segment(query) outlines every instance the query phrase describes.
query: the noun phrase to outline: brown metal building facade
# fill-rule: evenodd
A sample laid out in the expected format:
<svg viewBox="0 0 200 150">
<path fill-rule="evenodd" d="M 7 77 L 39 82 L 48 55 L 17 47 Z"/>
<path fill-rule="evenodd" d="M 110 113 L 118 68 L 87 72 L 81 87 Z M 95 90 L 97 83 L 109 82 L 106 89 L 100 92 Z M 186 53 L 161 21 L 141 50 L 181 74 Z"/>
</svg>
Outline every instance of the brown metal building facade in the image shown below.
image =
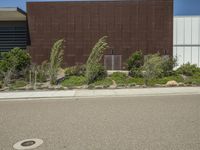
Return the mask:
<svg viewBox="0 0 200 150">
<path fill-rule="evenodd" d="M 90 53 L 92 48 L 99 38 L 105 35 L 109 36 L 109 44 L 111 48 L 105 53 L 104 62 L 108 69 L 123 69 L 123 64 L 132 53 L 137 50 L 142 50 L 146 54 L 158 52 L 162 54 L 172 55 L 173 39 L 173 0 L 123 0 L 121 1 L 79 1 L 69 2 L 71 1 L 63 2 L 27 2 L 28 25 L 30 37 L 30 44 L 28 48 L 33 60 L 33 62 L 40 63 L 48 58 L 50 54 L 50 50 L 54 42 L 59 39 L 64 38 L 65 40 L 64 63 L 65 66 L 70 66 L 85 63 Z M 115 64 L 114 68 L 112 65 L 113 61 Z"/>
</svg>

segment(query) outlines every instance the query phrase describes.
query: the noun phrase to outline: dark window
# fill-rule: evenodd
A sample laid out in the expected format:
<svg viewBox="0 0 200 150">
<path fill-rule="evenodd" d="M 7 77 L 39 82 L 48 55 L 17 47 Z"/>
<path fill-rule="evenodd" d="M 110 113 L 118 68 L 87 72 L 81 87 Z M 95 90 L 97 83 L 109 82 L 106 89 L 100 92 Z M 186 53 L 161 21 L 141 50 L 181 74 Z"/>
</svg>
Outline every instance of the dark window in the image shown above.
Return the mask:
<svg viewBox="0 0 200 150">
<path fill-rule="evenodd" d="M 0 30 L 0 51 L 8 51 L 14 48 L 14 47 L 18 47 L 24 49 L 26 49 L 27 41 L 27 31 L 26 27 L 2 27 L 1 25 Z"/>
</svg>

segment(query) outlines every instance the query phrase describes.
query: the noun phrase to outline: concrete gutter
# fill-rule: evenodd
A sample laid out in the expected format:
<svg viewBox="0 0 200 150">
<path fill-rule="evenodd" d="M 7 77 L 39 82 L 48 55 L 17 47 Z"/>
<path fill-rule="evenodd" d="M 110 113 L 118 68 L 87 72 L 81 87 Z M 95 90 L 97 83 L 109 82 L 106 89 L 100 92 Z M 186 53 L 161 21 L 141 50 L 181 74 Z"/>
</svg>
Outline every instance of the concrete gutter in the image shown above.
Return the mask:
<svg viewBox="0 0 200 150">
<path fill-rule="evenodd" d="M 0 95 L 0 101 L 6 100 L 9 99 L 29 99 L 48 98 L 63 98 L 82 97 L 117 97 L 122 96 L 120 97 L 148 96 L 152 96 L 171 95 L 185 95 L 200 94 L 200 87 L 174 87 L 172 88 L 157 88 L 129 89 L 112 89 L 92 90 L 77 90 L 49 91 L 29 91 L 9 92 L 1 92 Z"/>
</svg>

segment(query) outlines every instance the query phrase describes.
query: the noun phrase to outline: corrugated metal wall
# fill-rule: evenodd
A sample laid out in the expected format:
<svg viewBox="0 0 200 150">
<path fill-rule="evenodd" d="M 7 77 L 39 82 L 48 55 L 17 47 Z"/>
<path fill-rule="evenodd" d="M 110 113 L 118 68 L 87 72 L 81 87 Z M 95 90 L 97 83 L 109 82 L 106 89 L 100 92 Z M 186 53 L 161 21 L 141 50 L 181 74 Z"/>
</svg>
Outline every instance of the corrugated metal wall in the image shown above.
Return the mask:
<svg viewBox="0 0 200 150">
<path fill-rule="evenodd" d="M 55 41 L 61 38 L 65 39 L 64 65 L 68 66 L 85 63 L 90 53 L 92 48 L 99 38 L 106 35 L 109 37 L 109 43 L 111 48 L 106 53 L 106 55 L 121 55 L 122 62 L 119 64 L 123 64 L 134 51 L 143 50 L 144 54 L 159 52 L 162 54 L 167 54 L 172 55 L 173 41 L 173 0 L 123 0 L 119 1 L 99 1 L 49 2 L 28 2 L 27 5 L 28 22 L 31 44 L 28 48 L 34 62 L 40 63 L 49 57 L 51 47 Z"/>
<path fill-rule="evenodd" d="M 177 56 L 179 66 L 181 65 L 190 62 L 188 63 L 197 64 L 200 68 L 200 16 L 177 16 L 175 17 L 174 18 L 174 42 L 173 55 L 176 56 Z"/>
</svg>

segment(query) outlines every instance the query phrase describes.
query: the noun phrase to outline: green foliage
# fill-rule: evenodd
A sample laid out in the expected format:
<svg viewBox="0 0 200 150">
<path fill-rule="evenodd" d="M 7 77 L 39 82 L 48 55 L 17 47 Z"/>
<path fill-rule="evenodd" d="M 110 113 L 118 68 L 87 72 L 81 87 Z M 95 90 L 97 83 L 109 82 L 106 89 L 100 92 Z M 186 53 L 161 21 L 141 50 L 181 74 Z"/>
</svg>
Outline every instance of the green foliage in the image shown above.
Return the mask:
<svg viewBox="0 0 200 150">
<path fill-rule="evenodd" d="M 140 78 L 143 76 L 142 71 L 142 67 L 138 68 L 134 67 L 129 71 L 129 76 L 133 77 Z"/>
<path fill-rule="evenodd" d="M 2 76 L 3 84 L 4 87 L 8 87 L 10 83 L 12 78 L 14 75 L 14 70 L 15 72 L 14 67 L 10 67 L 12 68 L 8 68 L 10 69 L 6 71 L 7 72 L 1 71 Z"/>
<path fill-rule="evenodd" d="M 184 79 L 179 75 L 175 75 L 173 76 L 164 77 L 153 79 L 152 78 L 149 82 L 149 86 L 150 85 L 152 86 L 156 84 L 160 84 L 164 85 L 169 81 L 175 80 L 177 82 L 184 82 Z"/>
<path fill-rule="evenodd" d="M 52 84 L 56 84 L 56 82 L 58 70 L 60 67 L 63 60 L 63 56 L 64 52 L 63 47 L 64 40 L 62 39 L 57 41 L 56 41 L 53 46 L 51 50 L 50 61 L 49 76 L 50 74 L 50 83 Z"/>
<path fill-rule="evenodd" d="M 100 80 L 106 77 L 107 76 L 107 72 L 104 67 L 103 65 L 99 64 L 94 64 L 96 65 L 92 65 L 91 64 L 90 69 L 88 69 L 86 73 L 87 83 L 90 84 L 96 81 L 96 80 Z"/>
<path fill-rule="evenodd" d="M 12 84 L 12 88 L 16 89 L 21 87 L 25 87 L 27 84 L 28 83 L 23 80 L 17 80 L 13 83 Z"/>
<path fill-rule="evenodd" d="M 103 52 L 108 48 L 107 37 L 108 36 L 105 36 L 100 39 L 99 40 L 95 45 L 93 48 L 91 53 L 87 61 L 86 66 L 86 73 L 87 83 L 90 84 L 94 82 L 94 81 L 102 78 L 106 76 L 106 71 L 104 67 L 100 64 L 100 62 L 103 56 Z"/>
<path fill-rule="evenodd" d="M 0 81 L 0 89 L 3 88 L 3 83 L 4 82 Z"/>
<path fill-rule="evenodd" d="M 198 66 L 194 64 L 193 65 L 189 63 L 185 64 L 179 67 L 176 71 L 178 74 L 182 74 L 188 76 L 192 76 L 197 73 L 200 73 L 200 68 L 196 67 Z"/>
<path fill-rule="evenodd" d="M 37 76 L 37 81 L 40 82 L 46 82 L 48 78 L 49 74 L 48 70 L 49 72 L 49 63 L 47 61 L 43 61 L 41 65 L 36 66 Z"/>
<path fill-rule="evenodd" d="M 141 68 L 143 64 L 144 60 L 142 59 L 144 58 L 142 53 L 141 51 L 137 51 L 135 52 L 131 55 L 127 61 L 127 68 L 130 72 L 129 73 L 130 76 L 135 77 L 142 77 L 142 73 L 141 70 L 142 72 Z"/>
<path fill-rule="evenodd" d="M 124 86 L 129 85 L 143 85 L 144 83 L 144 82 L 143 78 L 130 77 L 128 76 L 124 73 L 118 72 L 113 73 L 110 77 L 111 79 L 115 81 L 117 85 L 123 86 L 124 84 Z"/>
<path fill-rule="evenodd" d="M 10 51 L 6 53 L 3 53 L 1 57 L 0 64 L 0 69 L 2 72 L 6 72 L 12 68 L 12 70 L 16 71 L 17 73 L 21 71 L 25 68 L 29 66 L 31 62 L 31 58 L 29 54 L 26 51 L 19 48 L 15 48 Z"/>
<path fill-rule="evenodd" d="M 86 84 L 86 78 L 83 76 L 71 76 L 67 79 L 66 79 L 62 82 L 62 86 L 68 87 L 79 86 Z"/>
<path fill-rule="evenodd" d="M 193 76 L 192 79 L 192 84 L 199 85 L 200 85 L 200 76 Z"/>
<path fill-rule="evenodd" d="M 106 88 L 107 87 L 108 87 L 114 83 L 112 82 L 111 78 L 108 77 L 101 80 L 98 80 L 93 83 L 92 84 L 92 85 L 97 86 L 102 86 Z"/>
<path fill-rule="evenodd" d="M 127 82 L 129 85 L 133 84 L 140 85 L 144 85 L 144 79 L 142 78 L 137 78 L 131 77 L 133 78 L 129 78 Z"/>
<path fill-rule="evenodd" d="M 85 65 L 77 65 L 75 66 L 66 68 L 65 71 L 65 75 L 66 77 L 75 76 L 81 76 L 85 75 L 86 68 Z"/>
<path fill-rule="evenodd" d="M 185 84 L 191 84 L 196 85 L 200 85 L 200 72 L 198 73 L 197 73 L 192 76 L 188 76 L 184 81 Z"/>
<path fill-rule="evenodd" d="M 126 84 L 127 82 L 128 76 L 124 73 L 119 72 L 115 72 L 109 77 L 112 77 L 110 78 L 116 82 L 116 84 Z"/>
<path fill-rule="evenodd" d="M 142 51 L 137 51 L 135 52 L 131 55 L 127 61 L 127 68 L 128 70 L 132 70 L 134 68 L 135 69 L 136 68 L 140 68 L 143 64 L 143 56 Z"/>
<path fill-rule="evenodd" d="M 175 71 L 173 71 L 173 68 L 177 66 L 177 59 L 172 57 L 167 56 L 163 56 L 162 59 L 162 66 L 161 64 L 162 68 L 162 71 L 163 69 L 162 74 L 162 75 L 166 77 L 166 76 L 170 76 L 175 74 Z"/>
<path fill-rule="evenodd" d="M 147 55 L 144 61 L 144 64 L 142 70 L 143 68 L 143 75 L 145 82 L 146 85 L 148 85 L 148 81 L 161 76 L 162 72 L 163 72 L 162 65 L 162 59 L 160 55 L 158 54 L 154 54 L 150 55 Z"/>
</svg>

